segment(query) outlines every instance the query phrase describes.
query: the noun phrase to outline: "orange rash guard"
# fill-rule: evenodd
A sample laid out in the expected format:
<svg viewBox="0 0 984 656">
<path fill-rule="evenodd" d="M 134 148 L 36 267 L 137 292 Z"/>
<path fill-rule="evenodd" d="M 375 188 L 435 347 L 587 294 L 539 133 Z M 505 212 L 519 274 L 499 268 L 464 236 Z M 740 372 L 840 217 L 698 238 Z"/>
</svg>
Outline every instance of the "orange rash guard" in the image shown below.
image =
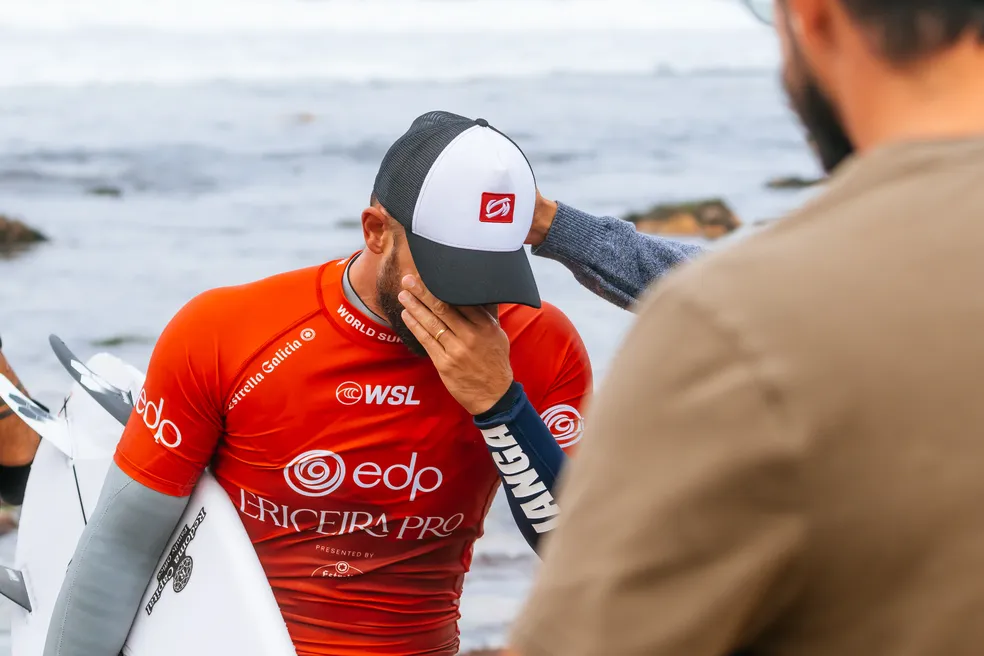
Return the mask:
<svg viewBox="0 0 984 656">
<path fill-rule="evenodd" d="M 342 278 L 351 257 L 237 286 L 210 290 L 193 299 L 170 321 L 154 349 L 144 385 L 115 455 L 116 464 L 132 478 L 161 493 L 187 496 L 207 466 L 236 505 L 268 578 L 299 655 L 457 654 L 459 600 L 474 546 L 500 481 L 481 434 L 466 411 L 448 393 L 430 361 L 411 354 L 396 336 L 360 312 L 344 297 Z M 581 436 L 580 408 L 592 386 L 589 359 L 577 331 L 559 310 L 546 303 L 540 310 L 511 304 L 500 306 L 500 324 L 510 338 L 512 368 L 532 403 L 569 454 Z"/>
</svg>

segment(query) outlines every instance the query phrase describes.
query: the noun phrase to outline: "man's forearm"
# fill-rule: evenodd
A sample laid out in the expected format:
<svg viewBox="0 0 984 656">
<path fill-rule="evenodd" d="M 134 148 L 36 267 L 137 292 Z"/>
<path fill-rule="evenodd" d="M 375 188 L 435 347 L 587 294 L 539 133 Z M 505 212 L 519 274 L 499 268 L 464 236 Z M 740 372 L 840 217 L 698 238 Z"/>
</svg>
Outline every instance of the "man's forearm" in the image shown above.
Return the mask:
<svg viewBox="0 0 984 656">
<path fill-rule="evenodd" d="M 40 438 L 27 424 L 13 416 L 13 411 L 0 399 L 0 465 L 15 470 L 21 467 L 29 472 L 29 465 L 33 460 L 39 444 Z M 2 352 L 0 352 L 0 372 L 26 395 L 26 390 L 17 376 L 10 366 Z M 10 493 L 14 497 L 23 498 L 23 487 L 18 494 Z M 11 503 L 19 506 L 19 501 L 7 499 Z M 26 473 L 23 478 L 26 482 Z"/>
<path fill-rule="evenodd" d="M 529 401 L 520 383 L 514 381 L 504 397 L 489 411 L 474 417 L 474 422 L 481 431 L 501 479 L 515 522 L 533 551 L 539 553 L 540 537 L 552 530 L 556 523 L 560 511 L 553 497 L 556 481 L 566 460 L 564 452 Z"/>
<path fill-rule="evenodd" d="M 628 310 L 651 283 L 679 264 L 701 254 L 703 250 L 699 247 L 637 232 L 633 224 L 613 217 L 595 217 L 558 202 L 557 212 L 544 240 L 531 251 L 536 255 L 557 261 L 568 268 L 582 285 L 612 303 Z"/>
<path fill-rule="evenodd" d="M 164 495 L 141 485 L 112 463 L 96 508 L 80 539 L 54 609 L 42 656 L 117 656 L 123 646 L 143 595 L 170 536 L 188 502 L 188 497 L 181 498 Z"/>
<path fill-rule="evenodd" d="M 14 411 L 0 399 L 0 501 L 19 507 L 23 502 L 32 464 L 41 438 L 24 422 L 14 416 Z M 6 378 L 27 396 L 27 392 L 5 358 L 4 354 L 0 350 L 0 371 Z"/>
</svg>

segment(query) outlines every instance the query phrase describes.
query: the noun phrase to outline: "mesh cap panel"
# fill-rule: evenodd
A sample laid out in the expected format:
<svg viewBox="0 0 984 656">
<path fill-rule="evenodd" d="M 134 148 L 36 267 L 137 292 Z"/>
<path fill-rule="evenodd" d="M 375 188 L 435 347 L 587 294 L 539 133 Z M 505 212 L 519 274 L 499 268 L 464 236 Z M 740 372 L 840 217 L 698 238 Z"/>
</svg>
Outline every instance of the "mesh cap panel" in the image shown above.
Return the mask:
<svg viewBox="0 0 984 656">
<path fill-rule="evenodd" d="M 409 128 L 389 149 L 383 159 L 374 182 L 374 194 L 387 211 L 408 230 L 412 227 L 413 215 L 419 193 L 433 164 L 446 147 L 462 132 L 476 125 L 474 120 L 444 111 L 432 111 L 418 117 Z"/>
</svg>

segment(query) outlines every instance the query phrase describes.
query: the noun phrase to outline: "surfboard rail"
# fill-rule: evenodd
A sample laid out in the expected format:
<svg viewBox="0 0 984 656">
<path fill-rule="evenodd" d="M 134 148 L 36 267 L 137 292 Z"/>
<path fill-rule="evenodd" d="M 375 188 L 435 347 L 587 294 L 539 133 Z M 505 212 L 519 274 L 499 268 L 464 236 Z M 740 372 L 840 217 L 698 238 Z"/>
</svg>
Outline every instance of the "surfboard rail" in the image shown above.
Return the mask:
<svg viewBox="0 0 984 656">
<path fill-rule="evenodd" d="M 17 605 L 11 614 L 12 656 L 41 656 L 55 601 L 82 531 L 97 502 L 114 450 L 130 411 L 126 408 L 143 383 L 144 373 L 108 353 L 99 353 L 83 363 L 53 334 L 51 345 L 74 380 L 60 412 L 56 416 L 26 398 L 10 381 L 0 376 L 0 395 L 41 438 L 22 506 L 15 565 L 0 565 L 0 593 Z M 207 469 L 196 486 L 144 593 L 140 607 L 121 653 L 127 656 L 164 656 L 176 651 L 188 656 L 213 656 L 217 653 L 234 653 L 238 656 L 275 656 L 296 654 L 278 605 L 237 510 L 222 486 Z"/>
</svg>

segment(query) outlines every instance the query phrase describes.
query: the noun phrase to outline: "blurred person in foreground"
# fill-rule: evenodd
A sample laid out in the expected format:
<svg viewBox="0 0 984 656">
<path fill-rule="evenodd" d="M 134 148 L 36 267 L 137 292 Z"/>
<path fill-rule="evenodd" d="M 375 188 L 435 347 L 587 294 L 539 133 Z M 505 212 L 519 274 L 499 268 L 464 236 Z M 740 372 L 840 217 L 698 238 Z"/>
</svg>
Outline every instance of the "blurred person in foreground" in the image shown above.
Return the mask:
<svg viewBox="0 0 984 656">
<path fill-rule="evenodd" d="M 984 588 L 977 574 L 984 569 L 984 402 L 984 296 L 976 287 L 984 277 L 984 7 L 982 0 L 782 0 L 751 5 L 779 31 L 787 93 L 831 179 L 821 195 L 779 224 L 723 251 L 706 255 L 668 275 L 641 303 L 637 322 L 592 404 L 579 458 L 566 467 L 560 493 L 561 519 L 544 546 L 542 569 L 512 635 L 513 655 L 594 654 L 719 656 L 737 651 L 795 656 L 976 656 L 984 643 Z"/>
</svg>

